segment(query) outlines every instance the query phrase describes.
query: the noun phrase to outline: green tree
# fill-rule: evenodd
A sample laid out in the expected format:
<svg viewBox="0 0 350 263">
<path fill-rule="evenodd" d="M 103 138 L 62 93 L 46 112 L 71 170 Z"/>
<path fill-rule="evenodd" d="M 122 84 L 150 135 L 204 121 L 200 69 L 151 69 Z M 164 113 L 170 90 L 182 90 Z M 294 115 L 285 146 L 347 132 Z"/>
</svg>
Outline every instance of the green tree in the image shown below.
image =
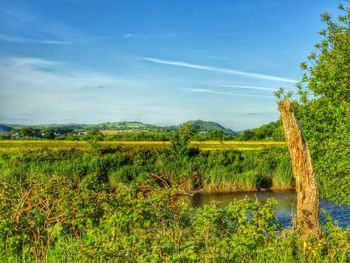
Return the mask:
<svg viewBox="0 0 350 263">
<path fill-rule="evenodd" d="M 208 130 L 208 135 L 209 139 L 214 139 L 222 141 L 224 137 L 224 132 L 218 129 L 214 129 L 209 131 Z"/>
<path fill-rule="evenodd" d="M 250 140 L 254 140 L 255 138 L 255 133 L 251 130 L 245 130 L 242 135 L 242 139 L 246 141 Z"/>
<path fill-rule="evenodd" d="M 99 132 L 100 131 L 96 128 L 94 128 L 90 129 L 87 133 L 87 139 L 90 140 L 95 140 L 99 141 L 103 140 L 103 134 Z"/>
<path fill-rule="evenodd" d="M 39 129 L 34 128 L 30 127 L 24 127 L 26 128 L 22 128 L 19 132 L 20 135 L 27 137 L 33 137 L 40 138 L 42 137 L 41 132 L 41 130 Z"/>
<path fill-rule="evenodd" d="M 185 123 L 176 131 L 175 132 L 171 139 L 171 141 L 172 151 L 180 157 L 186 156 L 189 152 L 189 144 L 191 139 L 195 134 L 196 132 L 192 125 Z"/>
<path fill-rule="evenodd" d="M 350 203 L 350 93 L 350 9 L 341 4 L 338 6 L 341 13 L 335 20 L 329 13 L 322 14 L 321 18 L 327 27 L 319 32 L 323 39 L 315 45 L 315 49 L 308 58 L 308 62 L 302 62 L 301 67 L 305 72 L 301 81 L 298 85 L 300 100 L 294 102 L 297 116 L 301 124 L 310 147 L 315 170 L 318 178 L 318 182 L 322 196 L 340 202 Z"/>
<path fill-rule="evenodd" d="M 46 129 L 44 130 L 43 130 L 42 134 L 43 138 L 48 139 L 54 139 L 55 137 L 54 131 L 51 129 Z"/>
</svg>

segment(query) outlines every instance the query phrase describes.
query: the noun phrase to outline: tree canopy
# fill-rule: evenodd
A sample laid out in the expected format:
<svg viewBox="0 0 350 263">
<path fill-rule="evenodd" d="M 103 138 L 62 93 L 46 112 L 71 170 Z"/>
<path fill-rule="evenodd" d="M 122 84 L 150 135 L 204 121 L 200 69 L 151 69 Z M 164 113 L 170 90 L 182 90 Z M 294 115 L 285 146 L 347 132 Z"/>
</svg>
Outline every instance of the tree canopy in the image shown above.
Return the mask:
<svg viewBox="0 0 350 263">
<path fill-rule="evenodd" d="M 301 67 L 305 72 L 301 81 L 298 85 L 298 92 L 300 99 L 294 102 L 297 116 L 302 126 L 310 148 L 322 196 L 336 201 L 342 203 L 350 203 L 350 89 L 350 8 L 340 4 L 339 7 L 341 14 L 335 19 L 328 13 L 321 14 L 321 18 L 327 27 L 319 32 L 322 37 L 321 41 L 315 45 L 315 49 L 308 58 L 308 62 L 302 62 Z"/>
</svg>

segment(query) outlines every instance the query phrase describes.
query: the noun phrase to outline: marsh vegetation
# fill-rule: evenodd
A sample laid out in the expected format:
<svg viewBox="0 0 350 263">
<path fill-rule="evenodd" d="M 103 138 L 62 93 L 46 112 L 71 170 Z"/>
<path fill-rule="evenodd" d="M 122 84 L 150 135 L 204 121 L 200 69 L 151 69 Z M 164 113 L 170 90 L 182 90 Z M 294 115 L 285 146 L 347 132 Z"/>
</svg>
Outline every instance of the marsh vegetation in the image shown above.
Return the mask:
<svg viewBox="0 0 350 263">
<path fill-rule="evenodd" d="M 341 261 L 349 258 L 349 230 L 341 229 L 329 217 L 324 223 L 325 234 L 317 238 L 303 239 L 295 229 L 284 229 L 276 219 L 275 201 L 271 200 L 263 203 L 248 199 L 233 201 L 226 206 L 207 204 L 196 208 L 191 206 L 188 200 L 188 194 L 194 191 L 229 191 L 256 190 L 262 187 L 292 187 L 290 165 L 286 150 L 282 148 L 273 148 L 260 151 L 208 151 L 169 149 L 136 149 L 124 146 L 109 147 L 93 144 L 83 150 L 70 147 L 65 149 L 35 149 L 3 151 L 0 156 L 0 234 L 0 260 L 12 262 L 24 261 L 71 262 L 83 261 L 96 262 L 121 261 L 125 262 L 174 261 L 182 262 L 195 261 L 297 261 L 316 262 L 320 258 Z"/>
</svg>

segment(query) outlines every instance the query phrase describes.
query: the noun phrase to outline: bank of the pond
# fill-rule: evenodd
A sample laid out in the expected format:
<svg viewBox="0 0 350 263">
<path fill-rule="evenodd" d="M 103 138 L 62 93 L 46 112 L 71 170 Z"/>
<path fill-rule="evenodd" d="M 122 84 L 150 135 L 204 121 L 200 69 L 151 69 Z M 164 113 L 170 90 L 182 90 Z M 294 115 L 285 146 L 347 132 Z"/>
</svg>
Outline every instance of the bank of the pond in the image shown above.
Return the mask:
<svg viewBox="0 0 350 263">
<path fill-rule="evenodd" d="M 277 222 L 281 223 L 285 227 L 291 226 L 292 219 L 295 215 L 296 211 L 296 194 L 294 190 L 269 190 L 267 191 L 243 192 L 219 193 L 221 192 L 213 193 L 197 193 L 191 197 L 191 206 L 195 207 L 199 207 L 212 202 L 216 202 L 221 206 L 225 206 L 235 200 L 240 200 L 246 198 L 257 200 L 264 203 L 269 199 L 274 199 L 278 202 L 274 207 L 276 210 Z M 320 218 L 321 222 L 325 222 L 326 218 L 326 214 L 321 211 L 325 211 L 344 228 L 350 226 L 350 206 L 344 205 L 339 205 L 326 199 L 320 199 L 320 205 L 321 213 Z"/>
<path fill-rule="evenodd" d="M 256 187 L 252 187 L 250 186 L 237 188 L 234 186 L 222 184 L 219 183 L 215 185 L 205 186 L 202 188 L 189 192 L 188 193 L 192 195 L 200 194 L 205 195 L 228 194 L 240 194 L 261 192 L 282 191 L 289 191 L 294 190 L 294 186 L 290 184 L 288 184 L 277 186 L 273 186 L 266 188 Z"/>
</svg>

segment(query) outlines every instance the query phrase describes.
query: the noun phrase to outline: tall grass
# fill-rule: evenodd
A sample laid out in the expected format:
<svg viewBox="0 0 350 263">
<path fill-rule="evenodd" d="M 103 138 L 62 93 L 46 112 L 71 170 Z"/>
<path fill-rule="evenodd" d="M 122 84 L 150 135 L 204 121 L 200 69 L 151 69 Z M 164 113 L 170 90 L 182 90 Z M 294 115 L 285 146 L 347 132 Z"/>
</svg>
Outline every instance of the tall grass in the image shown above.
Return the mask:
<svg viewBox="0 0 350 263">
<path fill-rule="evenodd" d="M 282 188 L 287 186 L 291 186 L 293 185 L 292 172 L 291 162 L 290 159 L 284 158 L 282 158 L 279 162 L 277 166 L 274 174 L 272 184 L 273 182 L 273 187 L 278 188 Z"/>
<path fill-rule="evenodd" d="M 215 192 L 219 192 L 242 191 L 253 191 L 257 189 L 258 175 L 256 171 L 252 170 L 246 171 L 239 173 L 234 173 L 229 167 L 221 166 L 216 166 L 209 171 L 208 176 L 204 182 L 204 191 Z"/>
<path fill-rule="evenodd" d="M 108 183 L 113 186 L 120 184 L 130 184 L 144 182 L 152 183 L 152 179 L 161 177 L 171 186 L 186 186 L 187 191 L 198 189 L 205 191 L 248 191 L 271 188 L 290 188 L 292 184 L 292 178 L 290 164 L 286 150 L 280 149 L 267 149 L 263 151 L 254 151 L 246 152 L 234 151 L 190 152 L 184 156 L 179 156 L 166 149 L 157 150 L 125 148 L 106 148 L 88 150 L 72 149 L 55 151 L 45 148 L 39 151 L 33 150 L 8 154 L 0 153 L 0 163 L 1 167 L 0 174 L 16 178 L 40 173 L 47 176 L 58 175 L 78 179 L 90 174 L 95 174 L 99 179 L 101 183 Z"/>
</svg>

